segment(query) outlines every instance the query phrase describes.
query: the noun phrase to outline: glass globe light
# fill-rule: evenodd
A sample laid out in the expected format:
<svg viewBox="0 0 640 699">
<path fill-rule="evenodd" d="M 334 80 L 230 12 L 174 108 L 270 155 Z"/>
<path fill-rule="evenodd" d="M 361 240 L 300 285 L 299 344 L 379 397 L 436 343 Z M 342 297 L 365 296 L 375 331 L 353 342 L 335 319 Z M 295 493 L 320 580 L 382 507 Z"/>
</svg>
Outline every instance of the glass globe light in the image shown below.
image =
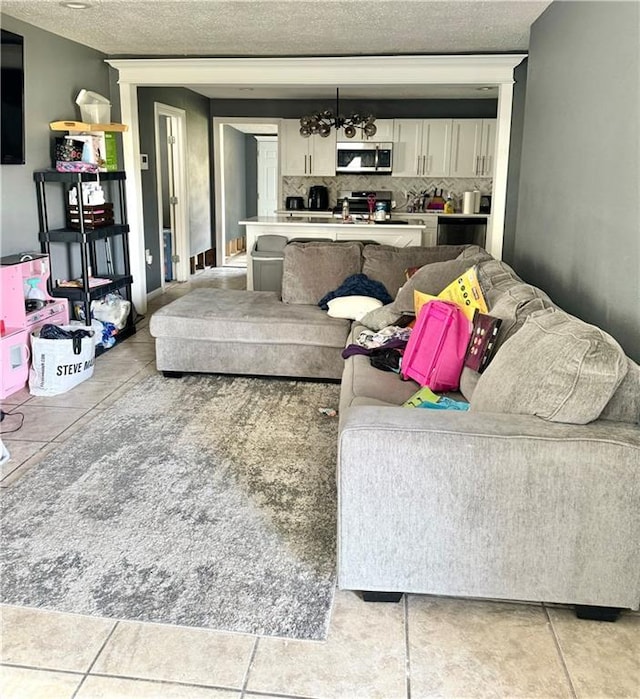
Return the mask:
<svg viewBox="0 0 640 699">
<path fill-rule="evenodd" d="M 344 131 L 344 133 L 347 138 L 353 138 L 356 134 L 356 130 L 354 126 L 350 124 L 350 125 L 345 126 Z"/>
<path fill-rule="evenodd" d="M 304 116 L 300 119 L 300 123 L 302 127 L 304 127 L 308 126 L 311 120 L 310 117 L 306 116 Z"/>
<path fill-rule="evenodd" d="M 311 133 L 308 126 L 301 126 L 300 130 L 299 131 L 300 135 L 306 138 L 310 137 Z"/>
<path fill-rule="evenodd" d="M 358 113 L 354 113 L 351 117 L 351 121 L 355 124 L 357 124 L 363 121 L 363 117 Z"/>
<path fill-rule="evenodd" d="M 326 110 L 321 113 L 321 117 L 325 119 L 331 119 L 333 116 L 333 114 L 331 110 Z"/>
<path fill-rule="evenodd" d="M 368 122 L 364 127 L 363 129 L 364 133 L 367 137 L 371 137 L 375 135 L 377 131 L 377 128 L 374 123 L 370 122 Z"/>
<path fill-rule="evenodd" d="M 331 129 L 329 125 L 329 124 L 324 123 L 319 126 L 318 132 L 321 137 L 325 138 L 329 136 L 330 134 Z"/>
</svg>

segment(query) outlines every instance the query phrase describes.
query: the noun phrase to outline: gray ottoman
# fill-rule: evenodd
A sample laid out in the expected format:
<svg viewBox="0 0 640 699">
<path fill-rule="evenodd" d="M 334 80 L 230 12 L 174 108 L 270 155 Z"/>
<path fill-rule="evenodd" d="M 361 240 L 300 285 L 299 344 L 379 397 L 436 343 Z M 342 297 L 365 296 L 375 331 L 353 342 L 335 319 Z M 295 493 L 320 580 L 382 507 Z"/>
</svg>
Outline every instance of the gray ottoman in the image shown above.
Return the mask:
<svg viewBox="0 0 640 699">
<path fill-rule="evenodd" d="M 198 289 L 176 300 L 154 313 L 150 320 L 150 333 L 155 339 L 157 369 L 168 374 L 188 372 L 222 373 L 340 380 L 344 361 L 341 356 L 351 324 L 348 320 L 331 318 L 317 306 L 283 303 L 276 292 L 212 289 Z"/>
</svg>

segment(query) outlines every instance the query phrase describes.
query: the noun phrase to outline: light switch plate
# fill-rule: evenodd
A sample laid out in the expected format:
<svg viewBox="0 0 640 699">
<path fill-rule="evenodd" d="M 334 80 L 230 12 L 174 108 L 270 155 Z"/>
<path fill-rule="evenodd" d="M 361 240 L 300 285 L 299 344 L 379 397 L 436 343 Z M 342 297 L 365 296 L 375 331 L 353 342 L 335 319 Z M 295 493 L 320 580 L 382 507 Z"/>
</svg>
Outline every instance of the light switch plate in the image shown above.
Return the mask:
<svg viewBox="0 0 640 699">
<path fill-rule="evenodd" d="M 149 168 L 148 155 L 146 154 L 140 154 L 140 169 L 143 170 L 148 170 Z"/>
</svg>

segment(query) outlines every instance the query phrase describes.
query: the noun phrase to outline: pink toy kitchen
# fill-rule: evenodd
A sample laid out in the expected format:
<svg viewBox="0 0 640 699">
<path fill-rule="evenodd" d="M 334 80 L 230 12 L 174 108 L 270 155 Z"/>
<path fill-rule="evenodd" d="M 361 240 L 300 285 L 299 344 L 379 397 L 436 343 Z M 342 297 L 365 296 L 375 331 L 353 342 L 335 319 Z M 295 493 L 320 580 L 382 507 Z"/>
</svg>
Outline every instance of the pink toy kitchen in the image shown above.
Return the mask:
<svg viewBox="0 0 640 699">
<path fill-rule="evenodd" d="M 48 254 L 29 252 L 0 258 L 0 398 L 5 399 L 28 384 L 30 352 L 30 337 L 33 332 L 40 329 L 45 323 L 63 325 L 69 322 L 68 300 L 63 298 L 53 298 L 48 291 L 48 283 L 50 275 L 50 262 Z"/>
</svg>

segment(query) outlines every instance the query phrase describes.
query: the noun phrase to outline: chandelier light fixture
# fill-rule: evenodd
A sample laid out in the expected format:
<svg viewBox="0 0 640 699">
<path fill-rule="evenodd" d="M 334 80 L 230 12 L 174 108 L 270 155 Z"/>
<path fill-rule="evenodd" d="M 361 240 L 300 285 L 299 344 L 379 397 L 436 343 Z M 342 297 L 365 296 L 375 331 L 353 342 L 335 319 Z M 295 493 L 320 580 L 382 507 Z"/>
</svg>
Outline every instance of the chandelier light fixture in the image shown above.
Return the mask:
<svg viewBox="0 0 640 699">
<path fill-rule="evenodd" d="M 318 134 L 322 137 L 328 137 L 332 127 L 336 129 L 343 129 L 345 137 L 352 138 L 356 135 L 356 129 L 361 129 L 368 138 L 374 136 L 377 131 L 373 115 L 365 116 L 355 113 L 348 117 L 340 116 L 339 99 L 339 88 L 336 88 L 336 103 L 335 112 L 331 110 L 325 110 L 321 112 L 316 112 L 308 116 L 303 116 L 300 120 L 300 134 L 304 137 Z"/>
</svg>

